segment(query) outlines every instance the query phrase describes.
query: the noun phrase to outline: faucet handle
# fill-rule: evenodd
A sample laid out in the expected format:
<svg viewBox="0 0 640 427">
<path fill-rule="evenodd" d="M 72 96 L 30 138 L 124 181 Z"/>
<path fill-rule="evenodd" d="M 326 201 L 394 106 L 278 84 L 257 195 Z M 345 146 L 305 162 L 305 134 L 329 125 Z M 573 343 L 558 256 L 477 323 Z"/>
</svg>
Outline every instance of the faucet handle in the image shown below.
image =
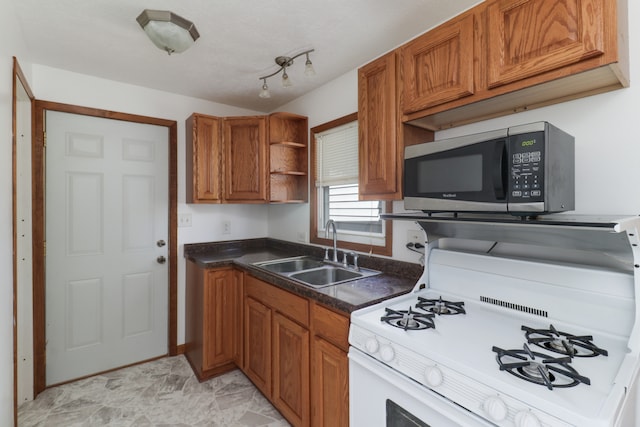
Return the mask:
<svg viewBox="0 0 640 427">
<path fill-rule="evenodd" d="M 354 251 L 350 252 L 350 254 L 353 258 L 353 266 L 356 271 L 360 271 L 360 267 L 358 265 L 358 257 L 359 255 L 355 252 Z"/>
<path fill-rule="evenodd" d="M 342 262 L 344 268 L 348 267 L 348 262 L 347 255 L 348 255 L 346 251 L 344 252 L 343 253 L 343 257 Z"/>
<path fill-rule="evenodd" d="M 328 256 L 329 247 L 325 247 L 324 261 L 325 260 L 329 260 L 329 254 Z"/>
</svg>

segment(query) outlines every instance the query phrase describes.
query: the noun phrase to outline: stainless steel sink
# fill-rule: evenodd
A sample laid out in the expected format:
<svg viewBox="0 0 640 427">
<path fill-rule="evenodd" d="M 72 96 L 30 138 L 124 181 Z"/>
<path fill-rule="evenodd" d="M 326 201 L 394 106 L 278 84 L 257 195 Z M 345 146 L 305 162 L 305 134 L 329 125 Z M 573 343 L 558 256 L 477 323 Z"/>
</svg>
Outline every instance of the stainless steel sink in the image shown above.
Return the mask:
<svg viewBox="0 0 640 427">
<path fill-rule="evenodd" d="M 277 273 L 291 273 L 321 267 L 325 264 L 323 261 L 308 257 L 299 257 L 293 258 L 283 259 L 258 263 L 256 265 L 270 271 Z"/>
<path fill-rule="evenodd" d="M 353 280 L 360 278 L 373 276 L 381 273 L 380 271 L 362 268 L 358 269 L 351 267 L 346 267 L 311 257 L 303 256 L 299 257 L 281 259 L 256 263 L 254 265 L 274 273 L 284 276 L 308 286 L 318 288 L 337 284 Z"/>
</svg>

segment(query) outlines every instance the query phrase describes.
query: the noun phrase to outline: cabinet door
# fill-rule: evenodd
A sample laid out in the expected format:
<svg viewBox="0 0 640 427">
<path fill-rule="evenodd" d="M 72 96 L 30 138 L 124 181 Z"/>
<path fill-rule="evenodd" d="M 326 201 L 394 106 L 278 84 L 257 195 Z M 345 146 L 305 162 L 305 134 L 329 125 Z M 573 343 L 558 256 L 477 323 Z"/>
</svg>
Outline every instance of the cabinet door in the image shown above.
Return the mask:
<svg viewBox="0 0 640 427">
<path fill-rule="evenodd" d="M 186 160 L 187 165 L 186 170 L 187 183 L 186 194 L 186 202 L 191 203 L 220 203 L 222 194 L 221 175 L 222 158 L 221 154 L 220 119 L 214 117 L 194 114 L 187 120 L 186 141 L 186 149 L 187 153 Z"/>
<path fill-rule="evenodd" d="M 271 362 L 272 341 L 271 334 L 271 324 L 272 312 L 270 308 L 250 297 L 246 297 L 244 311 L 244 372 L 267 398 L 271 400 L 272 369 Z"/>
<path fill-rule="evenodd" d="M 204 299 L 204 340 L 203 369 L 208 370 L 227 363 L 237 362 L 239 358 L 241 325 L 241 276 L 234 269 L 225 269 L 223 270 L 208 270 L 205 284 Z"/>
<path fill-rule="evenodd" d="M 309 426 L 309 331 L 276 311 L 273 318 L 273 403 L 294 426 Z"/>
<path fill-rule="evenodd" d="M 475 19 L 474 14 L 470 13 L 453 19 L 406 44 L 401 48 L 403 88 L 403 112 L 407 114 L 469 96 L 474 93 L 474 27 Z"/>
<path fill-rule="evenodd" d="M 316 427 L 327 426 L 338 426 L 345 427 L 349 425 L 349 404 L 348 369 L 348 358 L 346 353 L 323 339 L 316 337 L 313 344 L 312 367 L 312 388 L 311 392 L 313 404 L 312 409 L 312 426 Z"/>
<path fill-rule="evenodd" d="M 227 202 L 267 202 L 268 163 L 267 126 L 266 117 L 239 117 L 237 118 L 225 118 L 223 122 L 223 137 L 225 161 L 225 186 L 224 197 Z"/>
<path fill-rule="evenodd" d="M 397 130 L 398 123 L 396 71 L 396 52 L 392 52 L 366 65 L 358 70 L 358 112 L 359 152 L 359 195 L 361 199 L 386 200 L 401 199 L 401 178 L 402 144 L 398 137 Z"/>
<path fill-rule="evenodd" d="M 602 55 L 605 49 L 604 34 L 605 11 L 604 0 L 497 0 L 487 3 L 488 84 L 490 88 L 502 85 L 545 72 L 574 64 L 589 58 Z"/>
</svg>

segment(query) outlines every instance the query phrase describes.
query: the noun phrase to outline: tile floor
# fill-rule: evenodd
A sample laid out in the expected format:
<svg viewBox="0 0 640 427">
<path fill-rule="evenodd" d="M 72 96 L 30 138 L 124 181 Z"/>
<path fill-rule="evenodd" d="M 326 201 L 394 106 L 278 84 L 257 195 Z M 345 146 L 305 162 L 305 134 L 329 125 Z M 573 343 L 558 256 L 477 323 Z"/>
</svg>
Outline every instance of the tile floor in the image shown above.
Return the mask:
<svg viewBox="0 0 640 427">
<path fill-rule="evenodd" d="M 42 393 L 34 401 L 22 403 L 18 411 L 18 427 L 88 427 L 99 426 L 128 427 L 233 427 L 248 426 L 285 427 L 289 425 L 244 375 L 239 369 L 202 383 L 198 382 L 184 356 L 170 357 L 92 377 L 49 389 Z"/>
</svg>

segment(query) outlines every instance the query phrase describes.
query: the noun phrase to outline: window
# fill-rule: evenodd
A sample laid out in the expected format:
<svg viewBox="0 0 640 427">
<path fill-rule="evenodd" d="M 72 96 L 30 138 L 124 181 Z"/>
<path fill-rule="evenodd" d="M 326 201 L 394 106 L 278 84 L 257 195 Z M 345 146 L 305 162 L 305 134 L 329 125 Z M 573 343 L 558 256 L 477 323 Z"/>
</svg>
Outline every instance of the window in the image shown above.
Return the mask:
<svg viewBox="0 0 640 427">
<path fill-rule="evenodd" d="M 313 172 L 312 176 L 310 242 L 331 246 L 333 235 L 325 235 L 325 227 L 328 220 L 333 220 L 336 226 L 340 249 L 349 249 L 387 255 L 391 255 L 390 225 L 379 217 L 388 208 L 387 204 L 380 201 L 358 201 L 358 129 L 357 114 L 353 114 L 311 129 L 311 152 Z"/>
</svg>

